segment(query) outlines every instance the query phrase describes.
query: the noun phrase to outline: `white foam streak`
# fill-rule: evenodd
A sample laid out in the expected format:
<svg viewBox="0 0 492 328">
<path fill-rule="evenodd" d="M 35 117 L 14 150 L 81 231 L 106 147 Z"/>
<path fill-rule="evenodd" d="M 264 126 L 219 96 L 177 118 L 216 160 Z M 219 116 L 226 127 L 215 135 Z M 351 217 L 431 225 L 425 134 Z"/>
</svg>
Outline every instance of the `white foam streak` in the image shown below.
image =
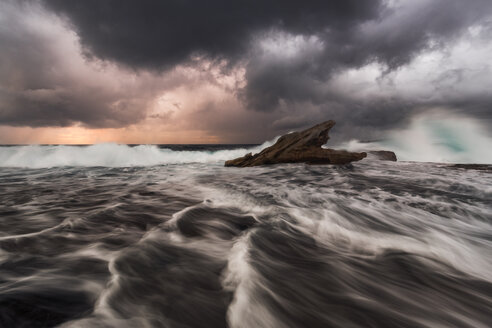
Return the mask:
<svg viewBox="0 0 492 328">
<path fill-rule="evenodd" d="M 223 278 L 222 284 L 226 290 L 234 291 L 234 298 L 228 310 L 227 318 L 230 327 L 237 328 L 257 327 L 261 328 L 274 327 L 282 327 L 283 325 L 277 320 L 273 316 L 266 305 L 262 304 L 262 300 L 255 296 L 255 290 L 262 279 L 249 264 L 249 236 L 250 232 L 237 241 L 232 248 L 229 256 L 227 269 Z"/>
</svg>

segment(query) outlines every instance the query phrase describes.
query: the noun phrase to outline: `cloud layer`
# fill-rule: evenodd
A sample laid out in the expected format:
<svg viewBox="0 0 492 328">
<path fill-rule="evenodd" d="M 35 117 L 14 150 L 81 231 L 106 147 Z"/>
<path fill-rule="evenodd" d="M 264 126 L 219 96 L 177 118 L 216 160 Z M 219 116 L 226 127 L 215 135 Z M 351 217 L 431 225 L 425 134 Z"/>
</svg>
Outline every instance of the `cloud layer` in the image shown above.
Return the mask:
<svg viewBox="0 0 492 328">
<path fill-rule="evenodd" d="M 204 131 L 224 142 L 256 142 L 263 138 L 330 118 L 349 129 L 339 137 L 374 138 L 378 132 L 402 123 L 414 113 L 440 107 L 488 120 L 492 119 L 492 97 L 484 86 L 492 82 L 486 54 L 492 47 L 492 3 L 487 0 L 350 1 L 345 0 L 271 1 L 151 1 L 107 0 L 103 1 L 37 0 L 16 2 L 3 0 L 0 5 L 0 124 L 12 126 L 65 126 L 80 125 L 91 128 L 124 127 L 137 124 L 168 125 L 170 129 L 184 129 Z"/>
<path fill-rule="evenodd" d="M 159 68 L 171 67 L 184 61 L 197 54 L 204 54 L 212 58 L 223 57 L 229 60 L 240 57 L 249 50 L 249 44 L 255 34 L 274 28 L 278 28 L 287 32 L 297 34 L 313 34 L 330 30 L 338 31 L 349 30 L 360 23 L 372 19 L 377 18 L 382 5 L 380 0 L 359 1 L 355 0 L 339 0 L 279 1 L 248 0 L 230 1 L 215 0 L 205 1 L 157 1 L 149 0 L 135 1 L 127 0 L 83 1 L 45 0 L 46 5 L 60 14 L 66 15 L 78 33 L 85 48 L 91 53 L 101 58 L 119 61 L 132 67 Z"/>
</svg>

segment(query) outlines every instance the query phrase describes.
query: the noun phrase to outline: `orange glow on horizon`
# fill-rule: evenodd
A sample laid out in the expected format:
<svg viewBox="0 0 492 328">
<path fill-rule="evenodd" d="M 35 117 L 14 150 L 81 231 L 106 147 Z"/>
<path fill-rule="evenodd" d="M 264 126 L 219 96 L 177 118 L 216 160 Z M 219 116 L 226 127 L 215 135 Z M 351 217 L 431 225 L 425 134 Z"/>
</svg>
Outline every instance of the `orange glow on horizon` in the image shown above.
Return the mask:
<svg viewBox="0 0 492 328">
<path fill-rule="evenodd" d="M 203 144 L 224 143 L 218 136 L 211 135 L 204 131 L 195 130 L 189 131 L 171 131 L 163 129 L 158 129 L 154 126 L 134 126 L 122 128 L 114 128 L 90 129 L 78 126 L 70 127 L 47 127 L 37 128 L 0 126 L 0 144 L 85 144 L 108 143 L 131 144 Z"/>
</svg>

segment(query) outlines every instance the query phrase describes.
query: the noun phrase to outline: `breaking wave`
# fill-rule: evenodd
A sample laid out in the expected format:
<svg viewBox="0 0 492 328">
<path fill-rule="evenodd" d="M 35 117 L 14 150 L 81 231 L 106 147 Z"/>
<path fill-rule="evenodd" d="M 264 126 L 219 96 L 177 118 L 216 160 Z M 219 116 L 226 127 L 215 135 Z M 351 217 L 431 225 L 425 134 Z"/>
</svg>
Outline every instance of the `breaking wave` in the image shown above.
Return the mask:
<svg viewBox="0 0 492 328">
<path fill-rule="evenodd" d="M 55 145 L 49 146 L 34 145 L 24 146 L 10 146 L 0 147 L 0 167 L 48 168 L 48 167 L 71 166 L 91 167 L 95 166 L 114 167 L 149 166 L 167 164 L 198 163 L 220 163 L 226 160 L 242 156 L 249 152 L 256 153 L 273 144 L 277 140 L 275 139 L 254 147 L 216 150 L 174 150 L 167 148 L 161 148 L 156 145 L 144 145 L 132 146 L 110 143 L 97 144 L 86 146 Z"/>
<path fill-rule="evenodd" d="M 405 129 L 391 131 L 385 139 L 377 142 L 362 142 L 355 140 L 340 144 L 336 148 L 342 148 L 352 151 L 361 151 L 387 149 L 395 152 L 399 160 L 423 162 L 458 163 L 469 163 L 488 164 L 492 163 L 492 139 L 487 130 L 479 121 L 465 116 L 451 115 L 439 112 L 416 116 Z"/>
</svg>

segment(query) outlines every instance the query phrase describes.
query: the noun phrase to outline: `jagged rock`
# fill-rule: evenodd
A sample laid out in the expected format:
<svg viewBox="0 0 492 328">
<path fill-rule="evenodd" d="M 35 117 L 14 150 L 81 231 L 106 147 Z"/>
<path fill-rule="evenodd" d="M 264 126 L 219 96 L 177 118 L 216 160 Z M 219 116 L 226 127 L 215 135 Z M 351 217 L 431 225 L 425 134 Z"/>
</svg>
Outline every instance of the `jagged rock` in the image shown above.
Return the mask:
<svg viewBox="0 0 492 328">
<path fill-rule="evenodd" d="M 389 161 L 397 161 L 397 159 L 396 154 L 392 151 L 378 150 L 380 151 L 369 151 L 368 153 L 373 156 L 380 160 Z"/>
<path fill-rule="evenodd" d="M 325 144 L 329 138 L 328 133 L 331 128 L 335 125 L 334 121 L 330 120 L 300 132 L 289 133 L 279 138 L 275 144 L 261 151 L 260 153 L 253 155 L 249 153 L 242 157 L 226 161 L 225 166 L 245 167 L 284 163 L 332 164 L 345 164 L 363 159 L 368 155 L 364 152 L 350 152 L 342 150 L 325 149 L 320 147 Z"/>
</svg>

